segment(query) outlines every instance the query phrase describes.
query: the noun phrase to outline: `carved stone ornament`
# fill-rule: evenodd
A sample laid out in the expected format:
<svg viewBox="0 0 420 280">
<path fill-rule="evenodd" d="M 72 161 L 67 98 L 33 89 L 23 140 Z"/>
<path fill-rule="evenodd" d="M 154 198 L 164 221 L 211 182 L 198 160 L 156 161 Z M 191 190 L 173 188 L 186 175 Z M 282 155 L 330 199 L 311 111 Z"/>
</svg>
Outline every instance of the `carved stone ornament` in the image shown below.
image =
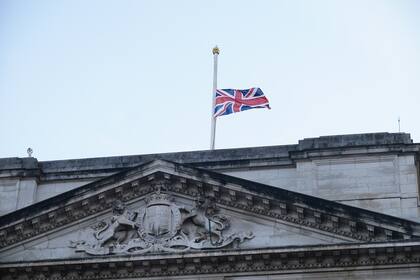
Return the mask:
<svg viewBox="0 0 420 280">
<path fill-rule="evenodd" d="M 113 203 L 113 216 L 109 219 L 100 222 L 92 227 L 86 239 L 79 241 L 72 241 L 70 247 L 76 248 L 76 252 L 85 252 L 91 255 L 124 254 L 141 254 L 151 252 L 182 252 L 190 250 L 212 249 L 225 247 L 229 245 L 236 246 L 246 240 L 254 237 L 253 232 L 241 233 L 226 233 L 229 226 L 229 219 L 224 215 L 218 214 L 218 210 L 213 202 L 208 199 L 198 198 L 193 208 L 189 209 L 185 207 L 176 205 L 170 195 L 157 191 L 145 199 L 146 207 L 130 212 L 123 203 L 118 200 Z"/>
</svg>

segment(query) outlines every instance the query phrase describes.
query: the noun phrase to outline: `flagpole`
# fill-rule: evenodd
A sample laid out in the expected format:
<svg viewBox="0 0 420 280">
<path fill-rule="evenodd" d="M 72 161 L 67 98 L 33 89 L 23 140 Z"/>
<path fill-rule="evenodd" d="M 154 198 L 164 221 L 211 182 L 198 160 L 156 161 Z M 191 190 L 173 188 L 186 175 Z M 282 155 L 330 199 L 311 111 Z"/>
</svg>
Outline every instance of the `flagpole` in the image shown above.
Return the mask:
<svg viewBox="0 0 420 280">
<path fill-rule="evenodd" d="M 216 45 L 212 50 L 214 61 L 213 84 L 212 98 L 211 117 L 211 134 L 210 149 L 214 151 L 215 146 L 215 142 L 216 124 L 216 119 L 214 115 L 215 102 L 215 98 L 217 87 L 217 74 L 218 56 L 220 51 L 218 47 Z"/>
</svg>

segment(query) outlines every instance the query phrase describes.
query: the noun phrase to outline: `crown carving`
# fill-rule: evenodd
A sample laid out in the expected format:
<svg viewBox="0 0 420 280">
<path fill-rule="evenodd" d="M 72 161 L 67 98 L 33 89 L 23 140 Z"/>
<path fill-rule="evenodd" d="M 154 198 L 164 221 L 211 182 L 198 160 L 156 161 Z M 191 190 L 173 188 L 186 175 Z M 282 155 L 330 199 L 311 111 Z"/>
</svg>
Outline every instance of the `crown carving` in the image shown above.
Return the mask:
<svg viewBox="0 0 420 280">
<path fill-rule="evenodd" d="M 171 204 L 172 199 L 170 195 L 165 193 L 157 192 L 156 192 L 145 198 L 146 205 L 149 206 L 155 205 L 162 204 L 168 205 Z"/>
</svg>

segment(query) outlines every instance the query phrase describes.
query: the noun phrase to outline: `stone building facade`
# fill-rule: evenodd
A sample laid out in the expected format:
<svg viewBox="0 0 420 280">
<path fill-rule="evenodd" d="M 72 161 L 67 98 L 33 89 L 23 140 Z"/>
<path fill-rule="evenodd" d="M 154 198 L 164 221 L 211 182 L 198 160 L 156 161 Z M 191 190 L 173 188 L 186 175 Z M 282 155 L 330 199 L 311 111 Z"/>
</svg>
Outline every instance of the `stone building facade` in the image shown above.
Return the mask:
<svg viewBox="0 0 420 280">
<path fill-rule="evenodd" d="M 0 279 L 420 279 L 419 144 L 413 143 L 408 133 L 374 133 L 367 134 L 332 136 L 304 139 L 292 145 L 85 159 L 53 161 L 38 161 L 34 158 L 0 158 Z"/>
</svg>

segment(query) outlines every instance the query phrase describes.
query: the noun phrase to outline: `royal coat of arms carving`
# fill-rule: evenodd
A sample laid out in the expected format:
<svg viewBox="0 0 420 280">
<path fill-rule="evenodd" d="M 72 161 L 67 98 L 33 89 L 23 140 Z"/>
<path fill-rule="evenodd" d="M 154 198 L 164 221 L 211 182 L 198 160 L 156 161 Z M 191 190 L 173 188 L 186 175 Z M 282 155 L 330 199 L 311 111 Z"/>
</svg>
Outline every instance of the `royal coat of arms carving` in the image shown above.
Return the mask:
<svg viewBox="0 0 420 280">
<path fill-rule="evenodd" d="M 196 199 L 194 207 L 190 208 L 177 205 L 169 194 L 158 191 L 145 198 L 146 207 L 133 211 L 129 211 L 124 204 L 118 200 L 113 203 L 113 216 L 109 219 L 100 222 L 92 228 L 91 236 L 85 240 L 71 242 L 71 246 L 79 252 L 85 252 L 92 255 L 102 255 L 123 253 L 128 254 L 138 254 L 152 252 L 182 252 L 192 250 L 212 249 L 226 247 L 230 245 L 235 246 L 253 237 L 253 232 L 232 232 L 228 234 L 229 220 L 227 216 L 220 214 L 216 204 L 209 199 L 201 197 Z"/>
</svg>

